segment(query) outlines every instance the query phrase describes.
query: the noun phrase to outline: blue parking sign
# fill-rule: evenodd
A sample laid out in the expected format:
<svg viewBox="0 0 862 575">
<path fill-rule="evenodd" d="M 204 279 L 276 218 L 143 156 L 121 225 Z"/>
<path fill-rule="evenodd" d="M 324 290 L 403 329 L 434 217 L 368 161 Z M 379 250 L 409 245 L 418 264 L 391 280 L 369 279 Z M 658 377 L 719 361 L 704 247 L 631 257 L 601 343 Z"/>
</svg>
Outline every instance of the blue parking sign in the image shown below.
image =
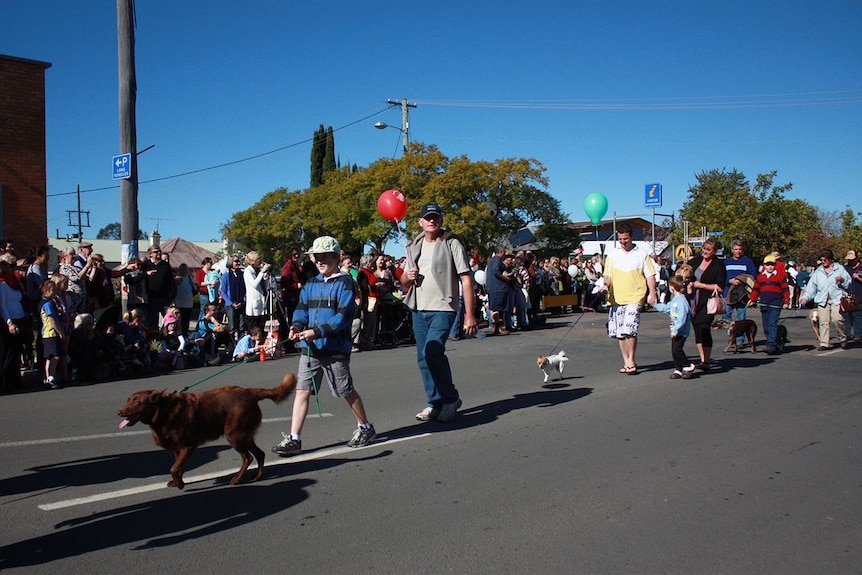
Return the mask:
<svg viewBox="0 0 862 575">
<path fill-rule="evenodd" d="M 645 185 L 645 207 L 650 208 L 660 208 L 662 205 L 662 188 L 660 183 L 654 183 Z"/>
<path fill-rule="evenodd" d="M 131 177 L 131 153 L 122 154 L 113 156 L 112 161 L 112 176 L 113 180 L 127 179 Z"/>
</svg>

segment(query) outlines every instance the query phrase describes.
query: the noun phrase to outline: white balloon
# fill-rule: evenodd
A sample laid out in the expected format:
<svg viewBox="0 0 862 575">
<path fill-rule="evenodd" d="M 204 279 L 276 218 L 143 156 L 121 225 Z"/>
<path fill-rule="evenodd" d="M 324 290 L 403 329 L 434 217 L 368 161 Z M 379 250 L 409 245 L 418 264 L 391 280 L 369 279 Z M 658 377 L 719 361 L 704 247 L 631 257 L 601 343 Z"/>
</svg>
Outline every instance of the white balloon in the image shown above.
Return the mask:
<svg viewBox="0 0 862 575">
<path fill-rule="evenodd" d="M 477 284 L 481 285 L 485 285 L 486 278 L 486 274 L 485 271 L 481 270 L 477 270 L 474 274 L 474 278 Z"/>
<path fill-rule="evenodd" d="M 578 269 L 577 265 L 573 264 L 568 266 L 568 275 L 573 278 L 577 276 L 579 270 Z"/>
</svg>

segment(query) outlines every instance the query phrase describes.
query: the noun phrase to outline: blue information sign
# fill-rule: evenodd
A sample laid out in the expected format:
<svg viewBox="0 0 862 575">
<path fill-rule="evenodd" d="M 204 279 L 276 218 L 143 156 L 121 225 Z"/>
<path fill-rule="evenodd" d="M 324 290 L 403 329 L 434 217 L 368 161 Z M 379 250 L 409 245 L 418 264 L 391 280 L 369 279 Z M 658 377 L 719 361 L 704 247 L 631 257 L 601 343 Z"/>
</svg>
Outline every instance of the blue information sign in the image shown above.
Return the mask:
<svg viewBox="0 0 862 575">
<path fill-rule="evenodd" d="M 113 180 L 127 179 L 131 177 L 131 154 L 129 153 L 122 154 L 113 156 L 112 161 L 112 176 Z"/>
<path fill-rule="evenodd" d="M 650 208 L 660 208 L 662 205 L 662 188 L 660 183 L 654 183 L 645 185 L 645 207 Z"/>
</svg>

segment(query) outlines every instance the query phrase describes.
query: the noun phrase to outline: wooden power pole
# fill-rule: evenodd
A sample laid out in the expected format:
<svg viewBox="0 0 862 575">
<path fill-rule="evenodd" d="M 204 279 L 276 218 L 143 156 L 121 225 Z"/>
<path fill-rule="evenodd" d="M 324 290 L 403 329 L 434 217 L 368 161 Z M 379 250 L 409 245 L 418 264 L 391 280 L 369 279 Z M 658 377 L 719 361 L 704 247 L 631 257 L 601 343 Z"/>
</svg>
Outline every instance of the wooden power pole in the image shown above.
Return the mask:
<svg viewBox="0 0 862 575">
<path fill-rule="evenodd" d="M 117 0 L 118 63 L 119 75 L 119 135 L 120 153 L 129 153 L 131 166 L 129 177 L 120 181 L 121 205 L 121 241 L 122 247 L 121 262 L 124 263 L 138 256 L 138 236 L 139 224 L 138 201 L 138 179 L 136 129 L 136 78 L 135 69 L 134 0 Z"/>
</svg>

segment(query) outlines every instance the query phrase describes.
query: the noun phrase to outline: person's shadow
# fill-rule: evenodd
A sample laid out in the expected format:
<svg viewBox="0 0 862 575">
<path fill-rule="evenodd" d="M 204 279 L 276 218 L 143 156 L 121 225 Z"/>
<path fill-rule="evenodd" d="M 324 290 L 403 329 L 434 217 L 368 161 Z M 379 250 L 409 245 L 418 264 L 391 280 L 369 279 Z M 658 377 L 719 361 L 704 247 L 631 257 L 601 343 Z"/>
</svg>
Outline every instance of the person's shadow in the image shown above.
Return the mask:
<svg viewBox="0 0 862 575">
<path fill-rule="evenodd" d="M 59 522 L 51 533 L 0 547 L 0 570 L 37 565 L 117 546 L 135 544 L 135 550 L 169 546 L 238 527 L 298 505 L 309 497 L 307 489 L 317 481 L 305 478 L 287 478 L 362 460 L 370 460 L 391 456 L 391 449 L 362 458 L 329 458 L 266 468 L 264 479 L 274 481 L 227 486 L 232 472 L 226 472 L 224 477 L 212 483 L 188 484 L 183 492 L 165 487 L 165 495 L 152 501 L 117 508 L 94 514 L 85 511 L 79 518 Z"/>
<path fill-rule="evenodd" d="M 543 390 L 525 393 L 481 405 L 468 407 L 459 411 L 455 418 L 449 422 L 443 423 L 434 422 L 418 423 L 377 434 L 380 440 L 389 440 L 412 436 L 425 431 L 445 431 L 468 428 L 487 424 L 496 420 L 506 414 L 519 409 L 552 407 L 578 400 L 592 394 L 593 388 L 560 389 L 568 386 L 557 381 L 553 386 L 546 384 Z"/>
</svg>

